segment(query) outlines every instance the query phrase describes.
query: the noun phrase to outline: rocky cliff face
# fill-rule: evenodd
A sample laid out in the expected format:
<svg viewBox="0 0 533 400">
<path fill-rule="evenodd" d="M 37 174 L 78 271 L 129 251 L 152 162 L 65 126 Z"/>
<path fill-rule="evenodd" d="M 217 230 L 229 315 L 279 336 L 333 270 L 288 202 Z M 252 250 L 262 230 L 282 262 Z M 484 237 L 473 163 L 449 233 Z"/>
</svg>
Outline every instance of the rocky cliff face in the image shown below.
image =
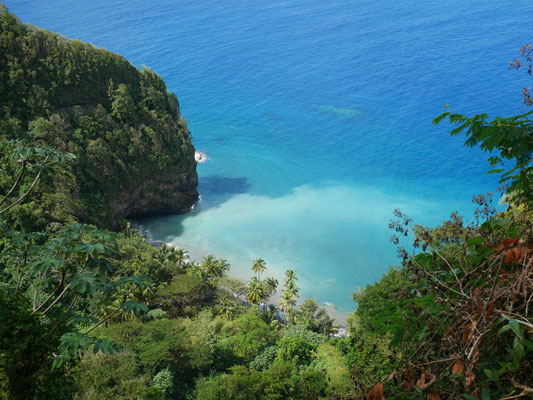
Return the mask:
<svg viewBox="0 0 533 400">
<path fill-rule="evenodd" d="M 116 228 L 125 217 L 135 217 L 159 215 L 180 214 L 187 213 L 198 199 L 198 194 L 197 190 L 198 180 L 196 172 L 196 161 L 193 170 L 181 172 L 177 170 L 175 171 L 170 171 L 166 174 L 149 177 L 142 182 L 138 187 L 129 192 L 123 192 L 118 194 L 117 198 L 110 201 L 109 207 L 112 217 L 111 225 Z"/>
<path fill-rule="evenodd" d="M 33 197 L 32 207 L 20 208 L 16 218 L 44 226 L 52 222 L 78 221 L 93 223 L 101 227 L 116 229 L 125 217 L 187 212 L 198 199 L 195 153 L 185 119 L 181 117 L 177 97 L 168 91 L 162 78 L 150 69 L 139 70 L 121 56 L 77 40 L 71 40 L 47 31 L 23 24 L 0 3 L 0 116 L 0 139 L 18 139 L 30 144 L 51 147 L 74 154 L 77 158 L 68 168 L 75 179 L 46 179 Z"/>
</svg>

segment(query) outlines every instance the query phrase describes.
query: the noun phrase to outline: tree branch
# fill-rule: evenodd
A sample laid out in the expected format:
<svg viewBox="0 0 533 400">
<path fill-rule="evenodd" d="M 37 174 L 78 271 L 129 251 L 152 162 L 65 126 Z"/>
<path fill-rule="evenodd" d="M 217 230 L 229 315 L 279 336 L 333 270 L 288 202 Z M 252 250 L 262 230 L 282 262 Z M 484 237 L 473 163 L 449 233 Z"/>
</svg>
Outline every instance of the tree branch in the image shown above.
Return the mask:
<svg viewBox="0 0 533 400">
<path fill-rule="evenodd" d="M 0 206 L 4 203 L 13 192 L 19 184 L 26 170 L 26 162 L 24 159 L 22 162 L 22 169 L 19 175 L 13 185 L 9 191 L 5 196 L 0 202 Z"/>
<path fill-rule="evenodd" d="M 0 211 L 0 215 L 4 213 L 13 207 L 18 204 L 26 198 L 28 194 L 32 191 L 35 186 L 40 178 L 42 174 L 42 169 L 37 175 L 27 192 L 14 202 L 12 204 Z M 45 164 L 48 159 L 49 156 L 47 156 L 44 162 Z"/>
<path fill-rule="evenodd" d="M 120 311 L 123 303 L 119 306 L 119 307 L 105 318 L 94 325 L 85 332 L 84 331 L 84 335 L 86 335 L 108 320 L 119 311 Z"/>
<path fill-rule="evenodd" d="M 69 283 L 63 290 L 59 295 L 47 308 L 42 314 L 43 315 L 44 315 L 57 303 L 69 288 L 71 284 Z"/>
<path fill-rule="evenodd" d="M 57 287 L 56 288 L 46 299 L 43 303 L 34 309 L 32 313 L 30 314 L 28 318 L 32 316 L 40 310 L 56 293 L 59 289 L 63 283 L 64 279 L 64 275 L 63 273 Z"/>
</svg>

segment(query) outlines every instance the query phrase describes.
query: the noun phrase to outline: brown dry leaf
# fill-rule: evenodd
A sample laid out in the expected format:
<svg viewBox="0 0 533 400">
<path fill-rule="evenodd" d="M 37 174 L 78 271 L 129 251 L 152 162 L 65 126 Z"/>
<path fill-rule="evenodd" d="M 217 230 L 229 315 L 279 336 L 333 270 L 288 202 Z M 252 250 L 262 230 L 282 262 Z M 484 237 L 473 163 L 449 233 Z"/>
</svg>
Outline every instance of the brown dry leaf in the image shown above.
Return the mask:
<svg viewBox="0 0 533 400">
<path fill-rule="evenodd" d="M 465 386 L 468 387 L 472 384 L 475 379 L 475 375 L 472 370 L 470 368 L 466 370 L 465 375 Z"/>
<path fill-rule="evenodd" d="M 446 328 L 445 328 L 443 332 L 443 336 L 445 337 L 450 336 L 453 330 L 451 326 Z"/>
<path fill-rule="evenodd" d="M 503 264 L 505 265 L 509 265 L 515 263 L 522 263 L 524 259 L 527 255 L 528 251 L 527 247 L 522 244 L 518 245 L 518 246 L 508 250 L 505 253 Z"/>
<path fill-rule="evenodd" d="M 476 313 L 478 320 L 483 312 L 483 308 L 481 303 L 478 303 L 477 308 L 477 309 Z"/>
<path fill-rule="evenodd" d="M 383 384 L 382 382 L 378 382 L 370 391 L 368 395 L 367 396 L 367 400 L 385 400 L 385 398 L 383 395 Z"/>
<path fill-rule="evenodd" d="M 474 287 L 473 293 L 473 297 L 479 297 L 481 293 L 481 289 L 477 287 L 475 289 Z"/>
<path fill-rule="evenodd" d="M 520 248 L 520 262 L 523 262 L 524 258 L 527 256 L 528 252 L 528 250 L 526 246 L 522 245 L 518 248 Z"/>
<path fill-rule="evenodd" d="M 504 256 L 503 265 L 507 265 L 506 266 L 510 265 L 513 261 L 514 258 L 513 251 L 512 249 L 506 251 Z"/>
<path fill-rule="evenodd" d="M 403 389 L 409 389 L 413 387 L 413 386 L 412 382 L 411 382 L 404 380 L 399 386 Z"/>
<path fill-rule="evenodd" d="M 465 366 L 461 359 L 457 359 L 452 368 L 452 373 L 453 375 L 457 375 L 463 372 L 465 368 Z"/>
<path fill-rule="evenodd" d="M 434 383 L 436 379 L 436 377 L 433 373 L 427 372 L 426 373 L 426 381 L 427 379 L 426 387 L 427 387 Z"/>
<path fill-rule="evenodd" d="M 428 400 L 441 400 L 441 398 L 437 393 L 431 392 L 433 393 L 429 393 L 427 397 Z"/>
<path fill-rule="evenodd" d="M 516 244 L 519 242 L 519 239 L 506 239 L 498 246 L 497 251 L 499 253 L 503 252 L 505 250 L 509 249 L 510 246 L 511 248 L 511 245 Z"/>
<path fill-rule="evenodd" d="M 413 379 L 410 374 L 410 373 L 409 369 L 403 376 L 403 380 L 404 379 L 400 385 L 401 388 L 406 389 L 406 390 L 414 387 L 413 383 Z"/>
<path fill-rule="evenodd" d="M 425 386 L 426 374 L 423 372 L 420 378 L 418 379 L 416 384 L 418 388 L 423 389 Z"/>
<path fill-rule="evenodd" d="M 521 258 L 522 250 L 523 246 L 519 246 L 512 249 L 513 257 L 513 262 L 516 263 L 521 263 Z"/>
<path fill-rule="evenodd" d="M 492 315 L 493 307 L 494 309 L 495 300 L 491 301 L 487 307 L 486 316 L 489 317 Z"/>
<path fill-rule="evenodd" d="M 417 387 L 421 389 L 424 389 L 431 385 L 436 379 L 435 375 L 429 372 L 423 372 L 421 377 L 420 378 L 417 382 Z"/>
<path fill-rule="evenodd" d="M 470 323 L 465 329 L 462 336 L 462 340 L 464 344 L 468 343 L 471 339 L 473 335 L 474 329 L 476 325 L 475 321 L 474 323 Z"/>
</svg>

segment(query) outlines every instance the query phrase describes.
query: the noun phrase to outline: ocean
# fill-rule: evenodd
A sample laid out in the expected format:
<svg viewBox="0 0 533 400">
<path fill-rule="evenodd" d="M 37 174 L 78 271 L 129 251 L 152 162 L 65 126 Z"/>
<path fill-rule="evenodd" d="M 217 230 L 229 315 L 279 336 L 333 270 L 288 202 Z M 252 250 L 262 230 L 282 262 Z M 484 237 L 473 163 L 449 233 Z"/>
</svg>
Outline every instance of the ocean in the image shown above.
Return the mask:
<svg viewBox="0 0 533 400">
<path fill-rule="evenodd" d="M 388 225 L 394 209 L 399 208 L 420 224 L 431 226 L 440 223 L 456 210 L 472 221 L 472 195 L 496 190 L 498 177 L 486 174 L 488 153 L 463 147 L 464 137 L 450 137 L 447 123 L 432 127 L 432 119 L 447 109 L 468 114 L 485 112 L 492 116 L 511 116 L 525 111 L 520 91 L 532 81 L 525 73 L 509 70 L 509 61 L 517 57 L 521 46 L 532 40 L 533 2 L 521 0 L 506 2 L 493 0 L 383 1 L 298 0 L 154 1 L 7 0 L 6 5 L 25 22 L 120 53 L 137 66 L 148 66 L 165 78 L 168 88 L 178 95 L 183 116 L 187 119 L 195 147 L 209 158 L 198 166 L 200 200 L 190 214 L 137 220 L 151 237 L 187 249 L 194 260 L 210 254 L 229 260 L 234 277 L 250 278 L 253 258 L 266 259 L 267 275 L 281 279 L 284 269 L 297 270 L 302 296 L 315 298 L 320 304 L 331 303 L 343 314 L 355 308 L 349 293 L 373 282 L 398 261 Z"/>
</svg>

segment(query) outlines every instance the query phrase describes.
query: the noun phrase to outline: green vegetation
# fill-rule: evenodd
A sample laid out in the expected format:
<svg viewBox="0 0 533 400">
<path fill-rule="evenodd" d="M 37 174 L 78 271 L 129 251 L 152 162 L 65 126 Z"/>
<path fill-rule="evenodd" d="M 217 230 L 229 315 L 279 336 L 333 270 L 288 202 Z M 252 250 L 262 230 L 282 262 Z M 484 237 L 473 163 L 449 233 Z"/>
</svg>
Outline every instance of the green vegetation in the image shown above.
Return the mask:
<svg viewBox="0 0 533 400">
<path fill-rule="evenodd" d="M 358 306 L 349 320 L 349 337 L 334 337 L 338 329 L 331 317 L 310 298 L 298 303 L 297 272 L 287 269 L 277 306 L 271 303 L 280 283 L 272 277 L 261 277 L 269 270 L 263 259 L 251 260 L 254 276 L 247 284 L 227 277 L 229 264 L 209 254 L 199 262 L 190 261 L 185 250 L 153 245 L 121 218 L 135 212 L 162 212 L 158 205 L 149 210 L 137 205 L 122 211 L 115 207 L 129 189 L 140 184 L 143 198 L 161 200 L 167 194 L 147 178 L 148 174 L 188 174 L 190 184 L 176 189 L 195 197 L 193 150 L 174 95 L 168 94 L 161 79 L 150 70 L 138 71 L 120 56 L 22 24 L 1 7 L 0 113 L 0 399 L 360 399 L 504 399 L 532 397 L 533 389 L 533 269 L 531 162 L 533 132 L 529 114 L 486 122 L 486 115 L 470 117 L 447 113 L 435 120 L 462 124 L 452 133 L 467 132 L 467 144 L 500 153 L 489 160 L 492 166 L 507 160 L 501 172 L 508 209 L 499 213 L 492 205 L 492 196 L 475 196 L 479 208 L 474 222 L 468 225 L 455 213 L 438 228 L 420 227 L 399 210 L 394 211 L 393 243 L 411 239 L 410 252 L 400 246 L 401 263 L 379 281 L 352 295 Z M 120 233 L 102 229 L 122 225 Z"/>
<path fill-rule="evenodd" d="M 138 70 L 122 57 L 78 40 L 71 40 L 41 29 L 22 24 L 0 4 L 0 129 L 0 140 L 18 139 L 29 143 L 75 154 L 75 159 L 65 168 L 71 173 L 69 178 L 41 179 L 40 188 L 10 214 L 10 223 L 20 229 L 44 229 L 50 221 L 66 223 L 76 220 L 97 225 L 104 228 L 117 228 L 125 217 L 153 213 L 186 212 L 197 199 L 194 151 L 184 119 L 180 117 L 177 97 L 168 91 L 162 78 L 149 69 Z M 0 189 L 5 194 L 12 183 L 13 171 L 2 166 L 3 174 Z"/>
</svg>

